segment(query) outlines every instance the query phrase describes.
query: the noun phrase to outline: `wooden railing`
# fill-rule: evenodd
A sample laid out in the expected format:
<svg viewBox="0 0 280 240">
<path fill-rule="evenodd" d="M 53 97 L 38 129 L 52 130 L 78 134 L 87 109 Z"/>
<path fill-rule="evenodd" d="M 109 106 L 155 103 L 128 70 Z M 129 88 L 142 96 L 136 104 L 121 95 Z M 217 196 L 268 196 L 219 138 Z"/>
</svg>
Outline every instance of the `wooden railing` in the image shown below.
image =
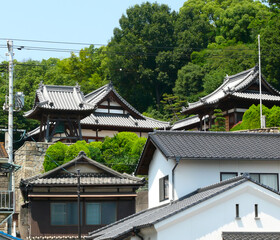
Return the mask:
<svg viewBox="0 0 280 240">
<path fill-rule="evenodd" d="M 9 211 L 13 209 L 14 193 L 13 191 L 0 191 L 0 211 L 6 210 L 10 210 Z"/>
</svg>

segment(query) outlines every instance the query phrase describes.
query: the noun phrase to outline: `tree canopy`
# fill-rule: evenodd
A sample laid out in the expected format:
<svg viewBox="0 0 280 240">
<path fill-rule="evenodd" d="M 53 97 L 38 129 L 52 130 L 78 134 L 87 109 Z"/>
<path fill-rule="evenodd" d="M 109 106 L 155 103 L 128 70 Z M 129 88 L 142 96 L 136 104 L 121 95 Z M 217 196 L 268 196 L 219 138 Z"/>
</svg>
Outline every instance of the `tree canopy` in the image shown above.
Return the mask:
<svg viewBox="0 0 280 240">
<path fill-rule="evenodd" d="M 14 90 L 25 92 L 25 106 L 22 112 L 15 113 L 15 128 L 30 130 L 37 126 L 38 122 L 22 118 L 23 112 L 31 109 L 34 102 L 35 91 L 42 80 L 44 84 L 65 85 L 74 85 L 78 83 L 85 94 L 111 81 L 122 96 L 138 110 L 148 116 L 166 120 L 175 119 L 178 114 L 177 106 L 195 101 L 216 89 L 222 82 L 226 75 L 231 75 L 255 66 L 258 62 L 257 34 L 261 36 L 262 73 L 274 87 L 280 89 L 280 53 L 279 48 L 280 42 L 279 1 L 269 0 L 263 2 L 251 0 L 187 0 L 178 12 L 172 11 L 167 5 L 146 2 L 132 6 L 119 18 L 119 27 L 115 28 L 112 37 L 107 46 L 97 48 L 92 45 L 81 50 L 79 54 L 72 54 L 69 58 L 61 59 L 52 58 L 40 61 L 29 60 L 22 62 L 15 61 L 14 82 Z M 8 89 L 8 71 L 7 62 L 3 61 L 0 68 L 0 105 L 3 105 Z M 0 126 L 7 126 L 7 113 L 0 108 Z M 172 98 L 172 105 L 167 102 Z"/>
</svg>

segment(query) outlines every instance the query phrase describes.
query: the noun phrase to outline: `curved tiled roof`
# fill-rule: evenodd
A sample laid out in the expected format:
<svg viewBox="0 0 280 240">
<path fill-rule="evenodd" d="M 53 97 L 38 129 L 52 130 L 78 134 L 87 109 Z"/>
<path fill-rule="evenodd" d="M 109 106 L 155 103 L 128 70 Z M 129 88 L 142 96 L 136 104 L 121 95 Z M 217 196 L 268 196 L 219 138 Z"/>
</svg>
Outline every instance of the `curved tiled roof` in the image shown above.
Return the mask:
<svg viewBox="0 0 280 240">
<path fill-rule="evenodd" d="M 160 121 L 146 117 L 143 118 L 145 119 L 136 119 L 131 116 L 127 114 L 109 114 L 95 113 L 81 120 L 81 124 L 88 125 L 110 126 L 122 127 L 133 128 L 139 128 L 144 129 L 142 128 L 151 129 L 163 129 L 168 128 L 170 127 L 169 122 L 166 122 Z"/>
<path fill-rule="evenodd" d="M 39 89 L 36 90 L 36 99 L 33 109 L 25 113 L 25 117 L 29 117 L 39 110 L 39 109 L 57 111 L 81 111 L 94 110 L 94 106 L 90 104 L 86 103 L 85 98 L 78 85 L 74 86 L 62 86 L 46 85 L 40 84 Z"/>
<path fill-rule="evenodd" d="M 193 109 L 209 104 L 213 104 L 217 102 L 221 99 L 231 95 L 237 96 L 242 98 L 246 95 L 238 95 L 241 91 L 247 87 L 255 81 L 259 75 L 258 67 L 255 67 L 250 69 L 231 76 L 227 76 L 224 80 L 223 84 L 219 86 L 216 90 L 204 97 L 203 97 L 198 101 L 193 103 L 189 103 L 188 107 L 183 108 L 182 112 L 186 112 L 189 110 Z M 276 96 L 280 98 L 280 92 L 273 87 L 262 77 L 262 82 L 272 90 L 276 95 L 270 95 L 264 96 L 266 100 L 279 101 L 278 98 L 275 98 Z M 251 93 L 250 95 L 251 99 L 258 99 L 260 94 L 256 93 Z"/>
</svg>

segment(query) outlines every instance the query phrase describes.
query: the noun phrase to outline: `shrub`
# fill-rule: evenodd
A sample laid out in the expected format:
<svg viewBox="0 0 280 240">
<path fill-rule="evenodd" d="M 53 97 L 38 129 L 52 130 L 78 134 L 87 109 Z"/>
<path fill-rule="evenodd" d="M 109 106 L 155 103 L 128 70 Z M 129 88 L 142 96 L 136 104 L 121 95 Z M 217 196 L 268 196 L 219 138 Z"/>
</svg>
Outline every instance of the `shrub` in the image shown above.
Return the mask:
<svg viewBox="0 0 280 240">
<path fill-rule="evenodd" d="M 46 152 L 45 158 L 43 163 L 44 171 L 46 172 L 51 170 L 64 163 L 64 160 L 66 152 L 68 148 L 68 146 L 60 142 L 57 142 L 49 147 Z"/>
<path fill-rule="evenodd" d="M 88 157 L 89 155 L 90 157 L 90 151 L 88 147 L 88 144 L 84 140 L 82 141 L 78 141 L 75 143 L 69 146 L 66 152 L 65 156 L 64 163 L 68 162 L 77 157 L 80 151 L 84 151 Z"/>
</svg>

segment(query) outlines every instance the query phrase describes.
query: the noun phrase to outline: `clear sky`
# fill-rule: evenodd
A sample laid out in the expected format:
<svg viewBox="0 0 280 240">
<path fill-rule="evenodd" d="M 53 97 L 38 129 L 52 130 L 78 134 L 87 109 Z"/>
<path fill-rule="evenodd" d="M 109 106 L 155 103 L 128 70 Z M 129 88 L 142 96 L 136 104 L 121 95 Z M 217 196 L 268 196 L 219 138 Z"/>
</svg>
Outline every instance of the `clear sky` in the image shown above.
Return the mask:
<svg viewBox="0 0 280 240">
<path fill-rule="evenodd" d="M 140 4 L 146 1 L 140 0 L 16 0 L 6 1 L 2 0 L 1 4 L 0 23 L 1 21 L 0 34 L 0 62 L 7 60 L 5 53 L 7 52 L 6 41 L 8 39 L 40 40 L 45 41 L 68 42 L 98 44 L 107 44 L 113 35 L 113 29 L 119 26 L 119 19 L 126 11 L 126 9 L 136 4 Z M 29 49 L 32 47 L 75 49 L 79 50 L 87 45 L 73 45 L 44 43 L 13 40 L 15 46 L 24 46 L 23 50 L 14 49 L 14 58 L 19 61 L 31 59 L 36 60 L 47 59 L 50 57 L 64 58 L 70 56 L 69 52 L 39 51 Z M 173 10 L 178 12 L 186 0 L 157 0 L 156 2 L 160 4 L 165 3 Z"/>
</svg>

